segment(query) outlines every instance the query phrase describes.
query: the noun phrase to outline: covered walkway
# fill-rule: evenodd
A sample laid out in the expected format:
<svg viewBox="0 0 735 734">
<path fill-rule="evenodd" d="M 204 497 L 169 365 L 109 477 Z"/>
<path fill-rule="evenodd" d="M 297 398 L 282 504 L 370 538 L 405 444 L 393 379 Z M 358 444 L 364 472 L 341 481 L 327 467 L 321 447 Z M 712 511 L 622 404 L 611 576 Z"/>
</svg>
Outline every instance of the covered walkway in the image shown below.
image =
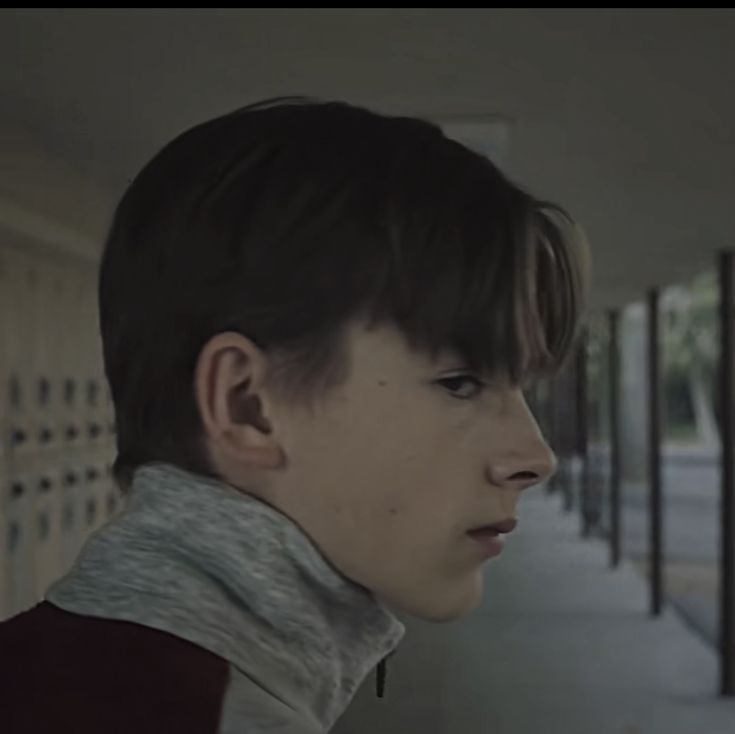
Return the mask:
<svg viewBox="0 0 735 734">
<path fill-rule="evenodd" d="M 376 698 L 374 676 L 368 681 L 335 729 L 335 734 L 571 734 L 732 734 L 735 720 L 735 700 L 717 697 L 718 667 L 716 651 L 667 606 L 659 619 L 650 617 L 648 583 L 626 559 L 616 570 L 609 570 L 609 548 L 599 539 L 580 539 L 578 514 L 563 512 L 560 496 L 532 490 L 522 502 L 519 528 L 508 539 L 503 555 L 487 565 L 485 601 L 479 610 L 463 621 L 441 625 L 408 621 L 406 640 L 389 664 L 385 699 Z"/>
</svg>

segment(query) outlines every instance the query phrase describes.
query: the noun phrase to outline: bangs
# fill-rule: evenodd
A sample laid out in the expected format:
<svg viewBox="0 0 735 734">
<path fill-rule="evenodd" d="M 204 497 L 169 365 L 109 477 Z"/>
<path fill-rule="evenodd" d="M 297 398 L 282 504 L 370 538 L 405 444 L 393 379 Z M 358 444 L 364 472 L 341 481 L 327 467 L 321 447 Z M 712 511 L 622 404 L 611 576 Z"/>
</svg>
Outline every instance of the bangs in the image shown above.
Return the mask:
<svg viewBox="0 0 735 734">
<path fill-rule="evenodd" d="M 425 353 L 435 362 L 442 353 L 453 352 L 469 370 L 520 386 L 558 371 L 574 345 L 588 278 L 588 251 L 585 237 L 568 214 L 558 205 L 534 199 L 512 184 L 487 160 L 462 148 L 462 176 L 452 177 L 452 169 L 435 171 L 411 195 L 412 202 L 422 202 L 422 211 L 403 219 L 403 226 L 393 231 L 393 260 L 384 291 L 369 312 L 375 323 L 388 318 L 402 331 L 412 349 Z M 411 205 L 404 198 L 399 204 L 410 213 Z"/>
<path fill-rule="evenodd" d="M 508 327 L 509 339 L 507 346 L 510 357 L 506 368 L 516 383 L 551 375 L 561 367 L 575 344 L 578 327 L 582 314 L 588 278 L 588 253 L 587 244 L 581 231 L 563 209 L 550 203 L 538 202 L 528 225 L 528 246 L 521 248 L 520 265 L 515 267 L 511 309 L 513 328 Z"/>
</svg>

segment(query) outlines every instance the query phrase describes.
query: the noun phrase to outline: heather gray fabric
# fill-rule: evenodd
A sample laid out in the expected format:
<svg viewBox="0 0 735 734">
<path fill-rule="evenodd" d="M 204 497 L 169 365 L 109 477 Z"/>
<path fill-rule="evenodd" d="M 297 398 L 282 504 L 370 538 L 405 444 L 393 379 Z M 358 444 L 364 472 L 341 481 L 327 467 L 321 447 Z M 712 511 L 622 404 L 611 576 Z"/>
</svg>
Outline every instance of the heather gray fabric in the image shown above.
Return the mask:
<svg viewBox="0 0 735 734">
<path fill-rule="evenodd" d="M 230 662 L 230 680 L 222 699 L 221 734 L 312 734 L 329 731 L 369 672 L 399 644 L 405 627 L 372 595 L 337 572 L 295 523 L 272 507 L 224 483 L 193 475 L 169 464 L 147 464 L 135 474 L 127 509 L 90 537 L 69 573 L 50 587 L 45 600 L 62 609 L 84 615 L 128 621 L 165 631 L 203 647 Z"/>
</svg>

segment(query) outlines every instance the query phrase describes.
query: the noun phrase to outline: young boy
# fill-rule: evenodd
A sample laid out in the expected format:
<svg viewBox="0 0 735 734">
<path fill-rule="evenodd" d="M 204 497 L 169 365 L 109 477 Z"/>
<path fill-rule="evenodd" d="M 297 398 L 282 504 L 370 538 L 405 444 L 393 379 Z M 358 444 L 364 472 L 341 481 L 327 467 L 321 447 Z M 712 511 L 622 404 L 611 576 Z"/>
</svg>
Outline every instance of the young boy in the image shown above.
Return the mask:
<svg viewBox="0 0 735 734">
<path fill-rule="evenodd" d="M 566 214 L 514 186 L 490 161 L 445 137 L 433 123 L 381 115 L 342 103 L 285 97 L 251 106 L 192 128 L 164 148 L 130 185 L 117 210 L 101 264 L 99 297 L 105 364 L 116 410 L 119 448 L 114 474 L 128 497 L 128 508 L 88 541 L 71 571 L 50 588 L 43 603 L 0 626 L 4 684 L 3 719 L 11 732 L 311 734 L 329 731 L 369 672 L 397 647 L 404 631 L 396 612 L 436 621 L 454 620 L 475 609 L 481 598 L 484 562 L 501 550 L 498 534 L 513 530 L 522 492 L 552 475 L 555 461 L 523 399 L 526 381 L 556 370 L 573 343 L 584 280 L 584 251 Z"/>
</svg>

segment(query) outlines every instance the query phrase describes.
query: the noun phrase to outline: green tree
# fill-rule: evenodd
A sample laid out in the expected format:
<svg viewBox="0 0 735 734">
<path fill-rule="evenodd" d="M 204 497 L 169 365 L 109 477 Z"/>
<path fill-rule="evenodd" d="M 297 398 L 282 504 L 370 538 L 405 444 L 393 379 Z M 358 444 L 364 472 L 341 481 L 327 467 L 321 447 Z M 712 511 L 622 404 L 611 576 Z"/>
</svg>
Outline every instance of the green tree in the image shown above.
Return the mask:
<svg viewBox="0 0 735 734">
<path fill-rule="evenodd" d="M 707 271 L 695 277 L 688 286 L 677 285 L 667 288 L 662 297 L 662 328 L 665 373 L 667 377 L 682 381 L 687 385 L 695 420 L 696 434 L 699 443 L 712 447 L 717 445 L 719 438 L 713 400 L 719 344 L 717 323 L 718 289 L 716 274 L 712 271 Z"/>
</svg>

